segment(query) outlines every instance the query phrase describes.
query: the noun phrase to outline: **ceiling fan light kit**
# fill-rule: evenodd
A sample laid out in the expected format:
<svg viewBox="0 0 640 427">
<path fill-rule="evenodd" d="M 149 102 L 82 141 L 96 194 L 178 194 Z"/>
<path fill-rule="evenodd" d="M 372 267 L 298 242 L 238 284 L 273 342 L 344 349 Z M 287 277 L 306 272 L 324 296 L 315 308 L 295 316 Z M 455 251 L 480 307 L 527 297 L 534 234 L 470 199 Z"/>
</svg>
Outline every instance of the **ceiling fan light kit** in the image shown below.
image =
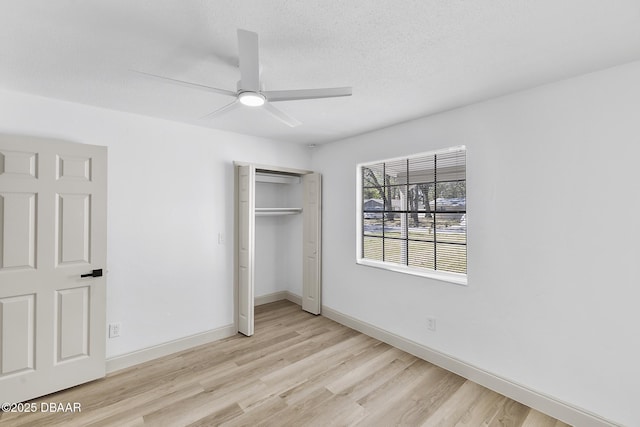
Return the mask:
<svg viewBox="0 0 640 427">
<path fill-rule="evenodd" d="M 218 116 L 242 106 L 255 107 L 262 106 L 264 111 L 283 123 L 291 127 L 297 126 L 302 123 L 274 106 L 270 103 L 281 101 L 290 101 L 337 97 L 352 96 L 352 87 L 347 87 L 266 91 L 261 91 L 259 56 L 258 35 L 254 32 L 238 29 L 238 40 L 240 79 L 237 91 L 222 89 L 143 72 L 138 72 L 143 75 L 161 80 L 165 82 L 235 97 L 234 101 L 204 116 L 203 118 L 210 118 Z"/>
<path fill-rule="evenodd" d="M 247 91 L 239 93 L 238 98 L 239 102 L 243 105 L 253 107 L 262 106 L 266 102 L 266 98 L 261 94 L 256 92 Z"/>
</svg>

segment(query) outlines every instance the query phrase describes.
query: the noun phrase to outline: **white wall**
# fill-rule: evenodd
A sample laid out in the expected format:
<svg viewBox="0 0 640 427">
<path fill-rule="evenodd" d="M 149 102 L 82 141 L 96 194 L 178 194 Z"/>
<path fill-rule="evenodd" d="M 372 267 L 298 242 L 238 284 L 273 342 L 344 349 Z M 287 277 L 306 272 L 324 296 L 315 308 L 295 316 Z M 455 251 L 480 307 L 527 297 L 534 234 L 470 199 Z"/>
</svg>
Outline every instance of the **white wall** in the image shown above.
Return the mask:
<svg viewBox="0 0 640 427">
<path fill-rule="evenodd" d="M 298 296 L 302 296 L 302 229 L 302 215 L 269 215 L 256 217 L 255 222 L 256 246 L 254 296 L 259 297 L 283 291 L 288 291 Z M 301 179 L 299 183 L 291 184 L 256 182 L 256 207 L 302 207 L 303 200 L 302 193 L 303 187 Z"/>
<path fill-rule="evenodd" d="M 640 425 L 637 388 L 640 383 L 640 283 L 639 279 L 640 203 L 640 62 L 552 84 L 326 145 L 314 151 L 313 168 L 324 174 L 323 209 L 323 303 L 328 307 L 457 358 L 525 386 L 626 425 Z M 463 144 L 467 146 L 468 182 L 468 287 L 355 265 L 356 164 Z M 427 331 L 426 316 L 437 317 L 437 332 Z"/>
<path fill-rule="evenodd" d="M 123 354 L 228 325 L 233 322 L 233 160 L 237 160 L 304 169 L 309 169 L 310 155 L 306 147 L 180 124 L 162 120 L 0 90 L 0 132 L 52 137 L 83 143 L 108 146 L 109 171 L 108 184 L 108 231 L 107 322 L 122 321 L 122 337 L 107 341 L 107 357 Z M 218 245 L 218 233 L 225 234 L 226 245 Z"/>
</svg>

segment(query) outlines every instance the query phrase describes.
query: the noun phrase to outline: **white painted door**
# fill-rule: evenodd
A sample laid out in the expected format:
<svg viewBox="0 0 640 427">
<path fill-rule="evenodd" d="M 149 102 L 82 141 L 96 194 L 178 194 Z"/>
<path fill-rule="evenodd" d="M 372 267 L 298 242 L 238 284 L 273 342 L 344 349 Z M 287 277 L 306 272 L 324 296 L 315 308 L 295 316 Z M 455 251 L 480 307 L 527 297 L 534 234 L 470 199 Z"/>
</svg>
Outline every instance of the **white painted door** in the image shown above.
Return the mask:
<svg viewBox="0 0 640 427">
<path fill-rule="evenodd" d="M 238 234 L 238 305 L 238 331 L 244 335 L 251 336 L 254 332 L 254 271 L 255 215 L 254 209 L 255 203 L 255 167 L 251 165 L 237 166 L 238 180 L 238 204 L 237 208 Z"/>
<path fill-rule="evenodd" d="M 0 402 L 19 402 L 102 377 L 105 371 L 105 277 L 80 277 L 95 270 L 106 268 L 106 192 L 107 148 L 24 136 L 0 135 Z"/>
<path fill-rule="evenodd" d="M 303 211 L 303 290 L 302 309 L 314 314 L 320 314 L 321 310 L 321 175 L 317 173 L 312 173 L 303 176 L 304 198 Z"/>
</svg>

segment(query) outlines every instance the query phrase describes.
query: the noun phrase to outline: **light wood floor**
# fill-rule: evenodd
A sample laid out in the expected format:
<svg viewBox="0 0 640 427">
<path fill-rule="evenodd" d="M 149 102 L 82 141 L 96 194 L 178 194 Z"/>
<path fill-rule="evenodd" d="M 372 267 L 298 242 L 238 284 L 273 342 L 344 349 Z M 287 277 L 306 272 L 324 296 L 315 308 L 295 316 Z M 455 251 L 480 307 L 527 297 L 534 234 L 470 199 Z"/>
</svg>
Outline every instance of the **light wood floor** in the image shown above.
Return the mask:
<svg viewBox="0 0 640 427">
<path fill-rule="evenodd" d="M 418 358 L 320 316 L 314 316 L 301 311 L 299 306 L 285 300 L 257 307 L 255 335 L 249 338 L 238 335 L 218 342 L 194 348 L 111 374 L 107 378 L 37 399 L 32 402 L 81 403 L 82 413 L 43 413 L 23 414 L 7 413 L 0 415 L 0 425 L 5 426 L 41 425 L 92 426 L 304 426 L 488 426 L 561 427 L 565 424 Z"/>
</svg>

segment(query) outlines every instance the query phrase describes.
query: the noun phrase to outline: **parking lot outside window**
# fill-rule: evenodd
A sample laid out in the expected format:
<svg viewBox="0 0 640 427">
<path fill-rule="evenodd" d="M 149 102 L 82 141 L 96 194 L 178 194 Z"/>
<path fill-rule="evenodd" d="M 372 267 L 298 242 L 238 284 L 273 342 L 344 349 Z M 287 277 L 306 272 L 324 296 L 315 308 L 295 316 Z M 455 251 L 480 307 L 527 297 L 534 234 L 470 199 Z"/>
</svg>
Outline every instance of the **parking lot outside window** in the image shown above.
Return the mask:
<svg viewBox="0 0 640 427">
<path fill-rule="evenodd" d="M 455 147 L 449 149 L 358 165 L 359 197 L 359 236 L 357 262 L 362 264 L 426 276 L 436 273 L 433 277 L 462 284 L 466 283 L 467 261 L 466 157 L 466 147 Z"/>
</svg>

